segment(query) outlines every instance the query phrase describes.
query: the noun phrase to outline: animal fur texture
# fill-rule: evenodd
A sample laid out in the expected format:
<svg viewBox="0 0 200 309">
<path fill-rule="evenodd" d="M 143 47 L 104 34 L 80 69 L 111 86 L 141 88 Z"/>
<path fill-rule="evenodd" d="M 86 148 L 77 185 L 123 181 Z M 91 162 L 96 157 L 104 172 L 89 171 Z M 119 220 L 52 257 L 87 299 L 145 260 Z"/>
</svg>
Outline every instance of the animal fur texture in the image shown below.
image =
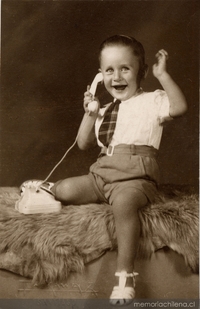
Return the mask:
<svg viewBox="0 0 200 309">
<path fill-rule="evenodd" d="M 70 272 L 81 272 L 84 268 L 85 264 L 99 257 L 108 250 L 117 250 L 117 244 L 114 220 L 111 206 L 104 204 L 92 204 L 76 206 L 64 206 L 60 213 L 25 215 L 20 213 L 14 209 L 14 203 L 19 197 L 19 190 L 16 188 L 0 188 L 0 268 L 8 270 L 26 277 L 32 278 L 32 283 L 41 286 L 50 283 L 55 282 L 59 283 L 67 279 Z M 147 206 L 139 211 L 139 215 L 141 223 L 141 233 L 138 251 L 138 258 L 148 258 L 154 252 L 160 248 L 167 246 L 182 255 L 185 260 L 186 266 L 189 266 L 194 273 L 198 273 L 198 262 L 199 258 L 198 251 L 199 246 L 198 241 L 198 226 L 198 197 L 190 191 L 173 189 L 165 187 L 165 190 L 161 192 L 158 200 L 155 204 Z"/>
</svg>

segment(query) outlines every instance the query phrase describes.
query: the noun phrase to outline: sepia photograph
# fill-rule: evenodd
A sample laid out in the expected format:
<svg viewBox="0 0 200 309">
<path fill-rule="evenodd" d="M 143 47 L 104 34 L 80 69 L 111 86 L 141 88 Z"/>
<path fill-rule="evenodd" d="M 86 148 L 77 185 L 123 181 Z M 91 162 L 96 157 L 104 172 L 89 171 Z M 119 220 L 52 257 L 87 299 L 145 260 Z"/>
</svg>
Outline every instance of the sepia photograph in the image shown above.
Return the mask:
<svg viewBox="0 0 200 309">
<path fill-rule="evenodd" d="M 0 114 L 0 303 L 0 309 L 55 309 L 103 309 L 120 307 L 131 308 L 199 308 L 199 1 L 175 0 L 148 0 L 144 1 L 134 0 L 82 0 L 1 0 L 1 91 Z"/>
</svg>

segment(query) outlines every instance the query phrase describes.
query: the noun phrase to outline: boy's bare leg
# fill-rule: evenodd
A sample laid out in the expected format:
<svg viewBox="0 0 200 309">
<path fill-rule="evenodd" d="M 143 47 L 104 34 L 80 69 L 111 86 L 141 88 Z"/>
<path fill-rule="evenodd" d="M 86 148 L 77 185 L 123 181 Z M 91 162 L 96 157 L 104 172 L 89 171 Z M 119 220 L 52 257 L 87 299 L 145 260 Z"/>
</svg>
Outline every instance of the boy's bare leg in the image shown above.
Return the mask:
<svg viewBox="0 0 200 309">
<path fill-rule="evenodd" d="M 93 188 L 93 187 L 92 183 L 90 179 L 87 175 L 83 175 L 83 176 L 74 177 L 61 180 L 55 183 L 55 184 L 51 189 L 55 195 L 56 199 L 61 201 L 65 204 L 72 204 L 76 205 L 81 204 L 94 203 L 99 202 L 98 196 L 96 194 Z"/>
<path fill-rule="evenodd" d="M 141 191 L 127 188 L 121 192 L 116 197 L 113 202 L 113 210 L 115 221 L 118 246 L 117 272 L 123 271 L 127 271 L 127 273 L 132 273 L 134 270 L 134 261 L 137 251 L 140 234 L 140 223 L 138 215 L 138 209 L 146 205 L 148 201 L 145 195 Z M 127 282 L 126 286 L 133 286 L 133 278 L 127 278 Z"/>
</svg>

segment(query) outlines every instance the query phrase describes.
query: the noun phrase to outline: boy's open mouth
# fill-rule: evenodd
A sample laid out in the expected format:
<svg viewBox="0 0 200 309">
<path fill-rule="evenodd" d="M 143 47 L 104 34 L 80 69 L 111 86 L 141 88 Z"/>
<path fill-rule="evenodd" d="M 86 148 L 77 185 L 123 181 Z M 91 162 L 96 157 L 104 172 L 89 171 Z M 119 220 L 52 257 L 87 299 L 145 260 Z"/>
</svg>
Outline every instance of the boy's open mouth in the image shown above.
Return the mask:
<svg viewBox="0 0 200 309">
<path fill-rule="evenodd" d="M 115 85 L 111 87 L 115 88 L 115 90 L 123 90 L 128 86 L 126 85 Z"/>
</svg>

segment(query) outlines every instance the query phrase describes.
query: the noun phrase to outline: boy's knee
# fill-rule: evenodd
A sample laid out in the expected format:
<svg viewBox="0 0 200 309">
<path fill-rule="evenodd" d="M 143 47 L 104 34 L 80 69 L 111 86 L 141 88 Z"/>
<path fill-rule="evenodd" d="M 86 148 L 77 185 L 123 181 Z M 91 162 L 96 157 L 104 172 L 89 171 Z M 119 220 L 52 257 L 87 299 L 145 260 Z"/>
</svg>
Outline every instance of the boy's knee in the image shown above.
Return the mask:
<svg viewBox="0 0 200 309">
<path fill-rule="evenodd" d="M 53 187 L 52 186 L 52 191 L 55 195 L 55 198 L 58 200 L 63 201 L 67 201 L 69 197 L 70 192 L 72 192 L 72 190 L 70 188 L 70 183 L 66 178 L 65 180 L 61 180 L 55 183 Z"/>
<path fill-rule="evenodd" d="M 148 202 L 148 200 L 145 194 L 142 192 L 140 190 L 131 188 L 131 190 L 130 190 L 127 188 L 117 194 L 113 200 L 113 205 L 118 205 L 125 209 L 131 207 L 131 208 L 136 210 L 141 207 L 144 207 Z"/>
</svg>

